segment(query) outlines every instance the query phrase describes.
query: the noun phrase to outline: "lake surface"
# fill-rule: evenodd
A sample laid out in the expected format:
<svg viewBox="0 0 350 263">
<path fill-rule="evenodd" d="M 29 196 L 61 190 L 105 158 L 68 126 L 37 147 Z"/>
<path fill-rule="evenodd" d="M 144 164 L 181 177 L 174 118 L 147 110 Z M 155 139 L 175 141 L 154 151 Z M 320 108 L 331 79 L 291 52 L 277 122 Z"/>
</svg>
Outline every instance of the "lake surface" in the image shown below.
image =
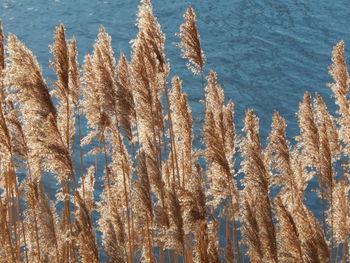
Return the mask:
<svg viewBox="0 0 350 263">
<path fill-rule="evenodd" d="M 188 5 L 192 5 L 197 14 L 198 24 L 203 49 L 207 59 L 205 71 L 212 70 L 218 72 L 218 80 L 224 89 L 226 98 L 235 101 L 235 121 L 237 129 L 241 129 L 245 111 L 252 107 L 260 118 L 261 137 L 266 138 L 270 128 L 272 114 L 276 109 L 286 119 L 288 126 L 288 138 L 292 139 L 298 132 L 295 113 L 305 91 L 320 93 L 333 113 L 336 109 L 326 83 L 332 81 L 327 72 L 330 64 L 332 47 L 340 40 L 345 40 L 346 57 L 350 58 L 350 6 L 348 0 L 319 0 L 315 1 L 289 0 L 278 1 L 246 0 L 154 0 L 153 4 L 155 13 L 167 38 L 166 43 L 166 53 L 171 65 L 170 76 L 179 75 L 183 80 L 184 89 L 188 94 L 194 117 L 198 120 L 196 124 L 196 143 L 198 143 L 201 123 L 202 107 L 199 101 L 201 94 L 200 77 L 195 77 L 185 68 L 185 61 L 180 56 L 180 49 L 171 44 L 180 40 L 174 35 L 183 21 L 182 15 Z M 54 29 L 60 22 L 65 24 L 68 38 L 74 35 L 77 39 L 79 59 L 82 64 L 84 54 L 90 53 L 100 25 L 104 26 L 113 39 L 113 45 L 116 56 L 122 51 L 130 57 L 130 40 L 136 37 L 137 32 L 135 24 L 138 0 L 108 0 L 104 1 L 86 0 L 42 0 L 28 1 L 0 0 L 0 19 L 2 19 L 5 33 L 11 32 L 17 35 L 36 55 L 47 79 L 56 79 L 49 65 L 49 59 L 53 59 L 49 51 L 49 46 L 52 42 Z M 311 194 L 307 202 L 318 216 L 320 212 L 316 208 L 319 204 Z"/>
</svg>

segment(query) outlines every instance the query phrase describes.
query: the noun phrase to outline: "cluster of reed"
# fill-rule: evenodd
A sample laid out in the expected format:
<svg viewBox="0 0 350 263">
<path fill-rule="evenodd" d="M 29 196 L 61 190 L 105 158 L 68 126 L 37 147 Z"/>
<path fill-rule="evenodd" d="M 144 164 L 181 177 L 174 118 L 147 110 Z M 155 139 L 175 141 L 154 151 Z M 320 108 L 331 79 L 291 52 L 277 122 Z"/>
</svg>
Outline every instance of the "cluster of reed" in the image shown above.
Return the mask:
<svg viewBox="0 0 350 263">
<path fill-rule="evenodd" d="M 189 59 L 188 68 L 201 77 L 204 96 L 204 119 L 201 149 L 194 149 L 192 114 L 179 77 L 172 78 L 172 88 L 168 89 L 169 64 L 164 53 L 164 36 L 153 12 L 150 0 L 142 0 L 138 12 L 138 36 L 132 43 L 131 62 L 122 53 L 116 61 L 111 46 L 111 37 L 101 27 L 92 54 L 86 55 L 82 67 L 78 65 L 75 39 L 66 40 L 64 25 L 57 26 L 51 51 L 54 58 L 50 64 L 57 77 L 50 92 L 42 75 L 40 66 L 30 50 L 12 33 L 5 41 L 0 27 L 0 262 L 8 263 L 79 262 L 85 263 L 110 262 L 197 262 L 201 263 L 234 262 L 274 263 L 281 262 L 349 262 L 348 241 L 350 228 L 349 203 L 350 155 L 350 105 L 347 97 L 350 81 L 344 57 L 344 43 L 340 42 L 333 48 L 333 63 L 328 71 L 335 81 L 330 85 L 339 109 L 335 116 L 330 115 L 321 97 L 315 94 L 313 102 L 309 93 L 305 94 L 297 113 L 300 131 L 294 146 L 286 140 L 285 121 L 277 112 L 273 116 L 271 130 L 266 148 L 261 147 L 259 135 L 259 120 L 252 110 L 247 110 L 242 135 L 236 136 L 233 120 L 233 102 L 224 103 L 224 93 L 217 81 L 217 73 L 210 72 L 204 85 L 204 58 L 196 25 L 196 17 L 192 7 L 188 8 L 178 34 L 183 57 Z M 304 192 L 311 180 L 318 180 L 319 186 L 316 190 L 320 199 L 322 218 L 319 222 L 305 204 Z M 84 152 L 87 147 L 96 162 L 87 168 Z M 96 199 L 94 181 L 103 179 L 102 194 Z M 80 116 L 87 119 L 87 136 L 82 138 Z M 73 152 L 79 152 L 80 158 L 72 159 Z M 58 192 L 52 190 L 52 184 L 58 184 Z M 244 175 L 243 180 L 236 180 L 239 173 Z M 57 101 L 57 108 L 52 101 L 52 95 Z M 279 192 L 272 197 L 271 190 Z M 235 159 L 242 159 L 239 165 Z"/>
</svg>

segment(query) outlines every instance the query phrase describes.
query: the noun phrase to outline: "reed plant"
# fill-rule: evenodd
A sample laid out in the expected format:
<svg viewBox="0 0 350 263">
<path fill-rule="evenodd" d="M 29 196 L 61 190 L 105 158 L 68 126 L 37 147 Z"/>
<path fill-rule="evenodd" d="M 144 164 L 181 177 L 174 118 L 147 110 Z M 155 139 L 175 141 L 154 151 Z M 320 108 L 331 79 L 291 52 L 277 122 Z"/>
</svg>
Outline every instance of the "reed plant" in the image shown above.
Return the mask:
<svg viewBox="0 0 350 263">
<path fill-rule="evenodd" d="M 55 263 L 128 262 L 239 263 L 243 262 L 264 263 L 350 262 L 348 245 L 350 229 L 349 199 L 350 161 L 350 102 L 347 95 L 350 83 L 344 52 L 344 41 L 334 45 L 329 73 L 335 82 L 329 84 L 339 110 L 331 115 L 321 96 L 306 92 L 297 111 L 299 133 L 294 144 L 287 140 L 285 119 L 278 112 L 274 113 L 266 147 L 262 146 L 259 130 L 259 118 L 253 110 L 247 110 L 242 131 L 236 131 L 234 121 L 234 102 L 226 101 L 217 72 L 208 72 L 205 85 L 204 55 L 200 42 L 194 9 L 190 7 L 185 12 L 178 36 L 183 59 L 188 59 L 188 68 L 195 74 L 201 75 L 204 108 L 201 134 L 202 144 L 197 148 L 193 145 L 194 131 L 192 113 L 180 76 L 169 79 L 170 65 L 164 53 L 165 36 L 154 14 L 151 0 L 141 0 L 137 18 L 138 35 L 132 42 L 130 61 L 122 52 L 116 60 L 111 42 L 112 38 L 101 26 L 91 54 L 85 55 L 83 66 L 78 65 L 76 39 L 66 40 L 66 30 L 63 24 L 56 27 L 53 38 L 51 67 L 56 75 L 50 87 L 46 82 L 38 62 L 32 52 L 12 33 L 6 39 L 0 26 L 0 262 Z M 323 217 L 317 219 L 305 200 L 311 181 L 318 181 L 317 192 Z M 73 158 L 75 149 L 79 149 L 79 158 Z M 95 160 L 88 165 L 86 155 Z M 103 182 L 97 191 L 96 181 Z M 82 139 L 82 129 L 86 130 L 86 136 Z"/>
</svg>

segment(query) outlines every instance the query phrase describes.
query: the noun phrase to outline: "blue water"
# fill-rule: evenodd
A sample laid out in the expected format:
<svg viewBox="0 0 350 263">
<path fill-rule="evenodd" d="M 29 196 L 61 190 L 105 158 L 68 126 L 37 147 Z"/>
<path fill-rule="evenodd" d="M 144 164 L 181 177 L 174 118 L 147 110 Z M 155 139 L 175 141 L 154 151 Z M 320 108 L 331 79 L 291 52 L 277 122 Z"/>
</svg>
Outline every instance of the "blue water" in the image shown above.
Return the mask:
<svg viewBox="0 0 350 263">
<path fill-rule="evenodd" d="M 202 47 L 207 58 L 206 71 L 213 70 L 218 73 L 219 82 L 224 89 L 226 98 L 235 101 L 235 119 L 237 129 L 241 129 L 245 111 L 252 107 L 260 118 L 261 136 L 265 139 L 269 132 L 273 111 L 278 110 L 288 123 L 288 138 L 292 139 L 298 132 L 295 113 L 305 91 L 316 92 L 322 95 L 332 113 L 336 110 L 327 83 L 332 81 L 327 72 L 330 64 L 332 47 L 340 40 L 345 40 L 346 55 L 350 58 L 350 6 L 348 0 L 320 0 L 316 1 L 298 0 L 271 1 L 254 0 L 185 0 L 181 1 L 169 0 L 154 0 L 153 4 L 155 13 L 167 38 L 166 43 L 166 54 L 171 63 L 171 71 L 170 76 L 179 75 L 183 80 L 184 89 L 189 95 L 190 104 L 195 118 L 201 117 L 202 105 L 198 102 L 201 96 L 200 77 L 195 77 L 185 68 L 185 61 L 181 58 L 179 49 L 171 43 L 179 41 L 175 34 L 183 21 L 182 14 L 188 5 L 192 5 L 197 13 L 198 25 L 202 42 Z M 60 23 L 65 23 L 68 38 L 74 35 L 77 39 L 79 61 L 83 62 L 83 55 L 92 51 L 92 46 L 100 25 L 104 25 L 107 32 L 113 37 L 113 45 L 116 55 L 122 50 L 130 58 L 130 40 L 136 37 L 135 23 L 138 1 L 134 0 L 107 0 L 103 1 L 89 0 L 40 0 L 30 1 L 0 0 L 0 18 L 3 22 L 5 33 L 11 32 L 17 35 L 37 56 L 46 78 L 56 79 L 49 65 L 49 61 L 52 57 L 49 52 L 49 46 L 52 42 L 54 27 Z M 316 214 L 320 214 L 315 207 L 319 205 L 311 194 L 307 202 Z M 196 144 L 199 139 L 200 121 L 196 125 Z"/>
</svg>

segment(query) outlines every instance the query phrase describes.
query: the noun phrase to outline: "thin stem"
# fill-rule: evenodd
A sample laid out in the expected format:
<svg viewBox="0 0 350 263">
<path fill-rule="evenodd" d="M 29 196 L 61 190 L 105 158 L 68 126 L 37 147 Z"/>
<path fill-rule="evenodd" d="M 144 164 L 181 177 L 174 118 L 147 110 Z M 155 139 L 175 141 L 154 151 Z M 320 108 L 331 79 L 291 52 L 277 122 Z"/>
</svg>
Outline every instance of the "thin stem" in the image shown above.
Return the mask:
<svg viewBox="0 0 350 263">
<path fill-rule="evenodd" d="M 148 213 L 146 213 L 146 225 L 147 231 L 146 229 L 147 234 L 148 250 L 150 251 L 148 251 L 150 259 L 150 262 L 154 262 L 153 254 L 152 249 L 153 251 L 152 241 L 150 231 L 150 222 Z"/>
<path fill-rule="evenodd" d="M 37 254 L 38 260 L 40 263 L 41 259 L 40 246 L 39 239 L 38 231 L 37 220 L 37 215 L 35 209 L 33 209 L 34 216 L 34 220 L 35 234 L 37 249 L 38 256 Z"/>
<path fill-rule="evenodd" d="M 188 257 L 188 263 L 193 263 L 192 252 L 193 248 L 192 241 L 192 234 L 190 231 L 189 236 L 189 242 Z"/>
<path fill-rule="evenodd" d="M 347 250 L 347 238 L 345 238 L 343 242 L 342 249 L 342 263 L 345 263 L 346 262 Z"/>
<path fill-rule="evenodd" d="M 85 184 L 84 169 L 83 158 L 83 154 L 81 144 L 81 127 L 80 112 L 78 112 L 78 131 L 79 149 L 79 156 L 80 166 L 80 170 L 82 185 L 83 196 L 83 200 L 85 200 Z"/>
<path fill-rule="evenodd" d="M 202 98 L 204 105 L 204 112 L 206 112 L 207 105 L 206 105 L 207 103 L 205 97 L 205 89 L 204 78 L 204 74 L 202 68 L 200 74 L 201 75 L 201 79 L 202 93 Z"/>
<path fill-rule="evenodd" d="M 21 220 L 22 231 L 24 244 L 24 248 L 26 263 L 28 263 L 28 258 L 27 245 L 25 232 L 24 227 L 23 221 Z"/>
</svg>

